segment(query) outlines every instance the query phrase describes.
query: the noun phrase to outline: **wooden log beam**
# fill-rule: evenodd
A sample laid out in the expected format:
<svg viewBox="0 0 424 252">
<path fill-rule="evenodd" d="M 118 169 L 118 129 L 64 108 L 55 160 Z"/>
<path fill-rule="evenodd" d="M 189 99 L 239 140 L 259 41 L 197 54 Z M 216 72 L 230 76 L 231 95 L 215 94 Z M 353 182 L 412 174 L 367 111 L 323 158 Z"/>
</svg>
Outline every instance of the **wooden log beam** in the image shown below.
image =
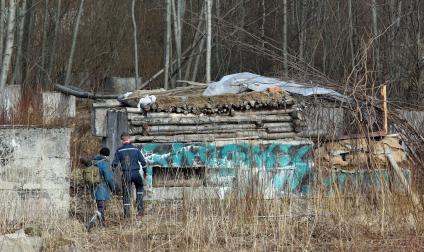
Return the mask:
<svg viewBox="0 0 424 252">
<path fill-rule="evenodd" d="M 220 125 L 214 124 L 202 124 L 200 125 L 159 125 L 149 126 L 147 125 L 139 127 L 134 127 L 130 126 L 129 133 L 133 135 L 136 134 L 146 134 L 166 132 L 178 134 L 184 133 L 196 133 L 209 132 L 220 131 L 222 132 L 227 131 L 235 132 L 239 130 L 256 129 L 257 126 L 254 124 L 218 124 Z"/>
<path fill-rule="evenodd" d="M 229 133 L 213 134 L 189 134 L 185 135 L 159 136 L 131 136 L 131 141 L 135 143 L 152 142 L 212 142 L 217 140 L 226 139 L 257 139 L 272 140 L 292 138 L 296 138 L 297 134 L 294 132 L 272 133 L 268 133 L 263 131 L 255 132 L 251 132 L 246 131 L 246 132 Z"/>
<path fill-rule="evenodd" d="M 55 84 L 55 90 L 68 95 L 72 95 L 76 97 L 82 98 L 95 99 L 117 99 L 119 95 L 114 94 L 110 95 L 108 95 L 96 94 L 91 92 L 85 91 L 75 87 L 69 86 L 64 86 L 59 84 Z"/>
<path fill-rule="evenodd" d="M 291 116 L 285 115 L 253 116 L 255 115 L 249 116 L 246 115 L 242 116 L 206 116 L 184 117 L 185 116 L 178 117 L 178 116 L 166 118 L 150 118 L 142 116 L 140 117 L 132 117 L 129 123 L 135 126 L 148 125 L 169 125 L 173 124 L 190 125 L 206 124 L 217 123 L 253 123 L 257 124 L 261 122 L 290 122 L 293 120 Z"/>
<path fill-rule="evenodd" d="M 283 133 L 294 132 L 294 130 L 292 126 L 288 126 L 286 127 L 271 128 L 267 128 L 267 132 L 270 133 Z"/>
</svg>

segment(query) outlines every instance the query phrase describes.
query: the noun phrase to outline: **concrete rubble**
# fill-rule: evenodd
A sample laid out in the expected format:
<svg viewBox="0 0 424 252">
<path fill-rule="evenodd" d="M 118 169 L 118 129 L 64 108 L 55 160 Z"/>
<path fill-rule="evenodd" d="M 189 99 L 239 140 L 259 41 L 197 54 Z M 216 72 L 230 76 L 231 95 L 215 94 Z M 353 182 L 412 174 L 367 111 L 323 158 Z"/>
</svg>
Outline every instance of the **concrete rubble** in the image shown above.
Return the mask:
<svg viewBox="0 0 424 252">
<path fill-rule="evenodd" d="M 21 251 L 30 252 L 38 252 L 42 251 L 43 245 L 43 241 L 41 237 L 32 237 L 26 235 L 23 229 L 21 229 L 11 234 L 0 235 L 0 251 L 15 252 L 23 252 Z"/>
</svg>

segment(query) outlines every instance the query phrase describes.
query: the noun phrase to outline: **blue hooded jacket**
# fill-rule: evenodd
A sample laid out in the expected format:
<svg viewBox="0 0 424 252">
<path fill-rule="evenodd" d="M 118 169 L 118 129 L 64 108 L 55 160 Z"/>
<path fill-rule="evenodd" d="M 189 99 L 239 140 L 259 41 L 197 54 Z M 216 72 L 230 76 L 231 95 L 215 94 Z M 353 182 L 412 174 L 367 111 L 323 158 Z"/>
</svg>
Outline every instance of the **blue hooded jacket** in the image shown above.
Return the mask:
<svg viewBox="0 0 424 252">
<path fill-rule="evenodd" d="M 97 201 L 102 200 L 109 200 L 110 198 L 110 191 L 114 192 L 115 190 L 115 185 L 114 180 L 113 173 L 110 166 L 110 162 L 105 157 L 101 155 L 97 155 L 94 159 L 95 160 L 100 172 L 100 174 L 102 178 L 102 182 L 98 184 L 92 188 L 92 194 L 93 198 Z"/>
</svg>

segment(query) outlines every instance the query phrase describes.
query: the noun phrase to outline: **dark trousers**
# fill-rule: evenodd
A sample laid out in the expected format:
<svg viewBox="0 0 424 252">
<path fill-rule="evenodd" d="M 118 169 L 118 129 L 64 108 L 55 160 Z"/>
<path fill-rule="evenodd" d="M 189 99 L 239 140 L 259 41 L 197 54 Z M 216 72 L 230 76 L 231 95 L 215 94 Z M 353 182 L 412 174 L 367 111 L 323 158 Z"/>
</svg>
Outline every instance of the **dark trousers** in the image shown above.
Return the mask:
<svg viewBox="0 0 424 252">
<path fill-rule="evenodd" d="M 100 201 L 96 201 L 97 205 L 97 209 L 100 213 L 101 215 L 100 220 L 102 225 L 104 225 L 105 218 L 104 214 L 105 216 L 105 201 L 103 200 L 98 200 Z"/>
<path fill-rule="evenodd" d="M 137 211 L 142 212 L 144 208 L 144 204 L 143 200 L 144 192 L 143 181 L 139 170 L 133 170 L 131 171 L 124 171 L 123 174 L 123 203 L 124 215 L 125 219 L 130 217 L 131 202 L 131 187 L 132 183 L 134 183 L 136 190 L 136 199 Z"/>
</svg>

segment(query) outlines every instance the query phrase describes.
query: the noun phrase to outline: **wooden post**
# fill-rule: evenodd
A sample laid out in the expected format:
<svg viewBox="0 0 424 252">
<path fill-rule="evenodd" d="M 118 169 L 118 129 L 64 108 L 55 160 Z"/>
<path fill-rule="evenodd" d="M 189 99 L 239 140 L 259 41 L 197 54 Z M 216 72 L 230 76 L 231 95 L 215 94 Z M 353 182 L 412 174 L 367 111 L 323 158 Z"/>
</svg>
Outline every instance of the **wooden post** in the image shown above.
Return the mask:
<svg viewBox="0 0 424 252">
<path fill-rule="evenodd" d="M 110 149 L 110 155 L 111 153 L 110 159 L 113 160 L 116 150 L 120 144 L 120 135 L 124 132 L 128 132 L 128 121 L 126 112 L 113 110 L 107 110 L 107 127 L 106 140 L 103 144 Z M 118 193 L 122 190 L 121 174 L 119 168 L 114 171 L 114 176 Z"/>
<path fill-rule="evenodd" d="M 383 98 L 383 117 L 384 119 L 383 130 L 386 135 L 388 134 L 388 117 L 387 100 L 387 86 L 388 85 L 384 84 L 381 90 L 381 94 Z"/>
</svg>

